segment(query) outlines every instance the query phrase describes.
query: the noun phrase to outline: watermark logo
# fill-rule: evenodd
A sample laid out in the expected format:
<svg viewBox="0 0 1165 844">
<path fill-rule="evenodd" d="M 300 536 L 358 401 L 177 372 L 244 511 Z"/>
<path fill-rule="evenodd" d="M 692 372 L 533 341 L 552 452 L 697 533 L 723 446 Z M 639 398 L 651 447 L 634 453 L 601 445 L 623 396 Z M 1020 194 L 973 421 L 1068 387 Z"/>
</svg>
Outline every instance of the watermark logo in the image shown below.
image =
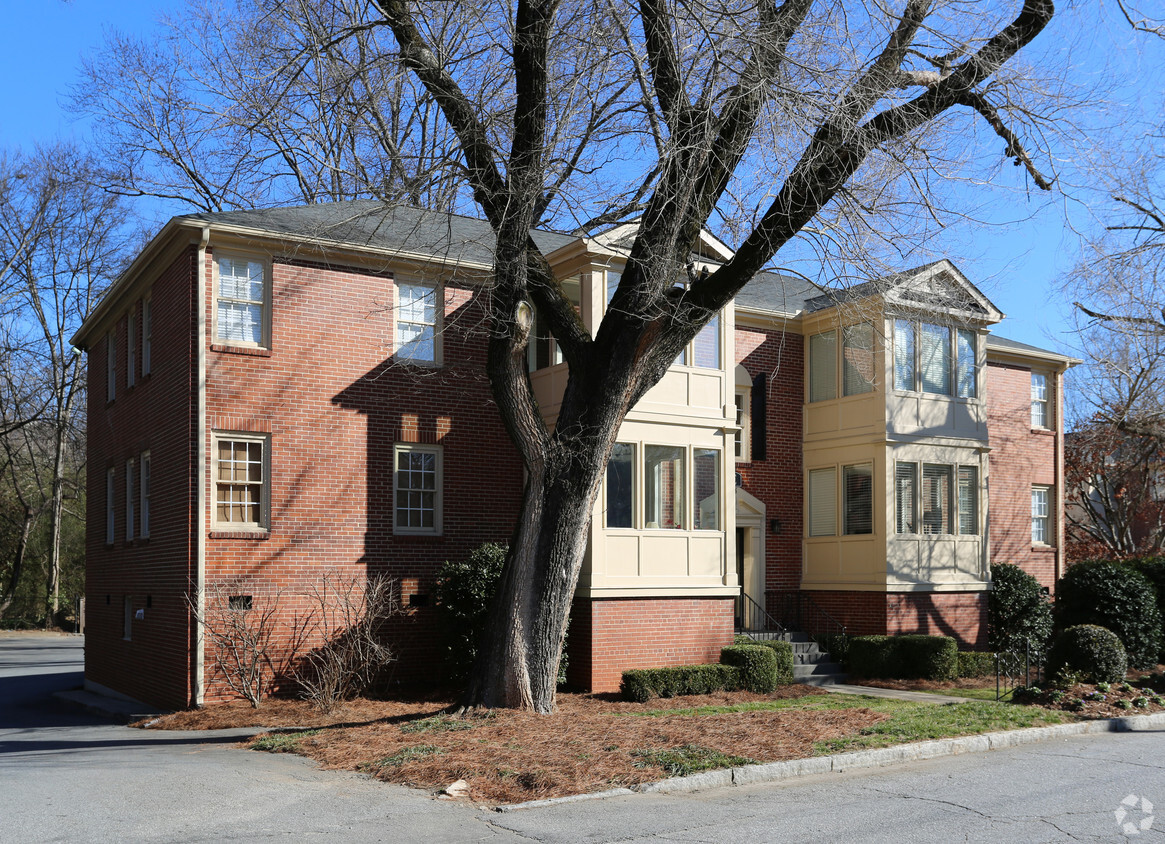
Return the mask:
<svg viewBox="0 0 1165 844">
<path fill-rule="evenodd" d="M 1153 804 L 1146 798 L 1130 794 L 1123 799 L 1118 807 L 1114 812 L 1116 822 L 1126 836 L 1138 835 L 1142 832 L 1150 829 L 1154 820 L 1154 811 Z"/>
</svg>

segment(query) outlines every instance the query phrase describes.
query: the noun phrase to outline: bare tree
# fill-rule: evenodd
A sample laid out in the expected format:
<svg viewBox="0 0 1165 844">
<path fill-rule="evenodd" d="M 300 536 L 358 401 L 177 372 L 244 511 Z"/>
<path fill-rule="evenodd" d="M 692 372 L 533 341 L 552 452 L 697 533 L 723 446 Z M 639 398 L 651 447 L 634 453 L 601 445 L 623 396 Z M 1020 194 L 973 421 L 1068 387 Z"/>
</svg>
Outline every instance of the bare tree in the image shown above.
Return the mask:
<svg viewBox="0 0 1165 844">
<path fill-rule="evenodd" d="M 435 4 L 380 0 L 376 3 L 397 40 L 401 61 L 423 85 L 456 135 L 472 194 L 496 233 L 488 371 L 497 404 L 528 472 L 523 511 L 493 610 L 490 639 L 479 658 L 463 704 L 553 710 L 559 655 L 586 542 L 589 515 L 619 426 L 628 412 L 704 325 L 799 233 L 832 216 L 871 232 L 881 211 L 874 183 L 921 177 L 908 166 L 932 155 L 947 161 L 962 114 L 980 120 L 1004 143 L 1005 153 L 1042 189 L 1051 185 L 1029 154 L 1022 135 L 1028 112 L 1010 107 L 1022 85 L 1004 67 L 1046 27 L 1054 11 L 1049 0 L 1029 0 L 1009 19 L 1005 9 L 910 0 L 901 7 L 789 0 L 785 2 L 701 3 L 534 0 L 479 5 L 509 23 L 506 118 L 513 131 L 500 144 L 495 104 L 477 102 L 469 85 L 474 53 L 458 56 L 429 22 Z M 556 184 L 562 85 L 591 67 L 579 64 L 587 54 L 570 48 L 582 22 L 596 20 L 625 39 L 616 57 L 587 87 L 593 102 L 613 97 L 645 120 L 639 137 L 650 139 L 641 214 L 624 272 L 595 337 L 582 323 L 529 235 Z M 570 369 L 555 429 L 548 431 L 536 406 L 525 363 L 533 306 L 544 317 Z M 692 259 L 703 227 L 743 197 L 754 207 L 731 258 L 706 273 L 693 271 Z M 769 145 L 786 117 L 796 130 Z M 618 219 L 616 208 L 587 218 Z M 772 176 L 757 186 L 756 172 Z"/>
<path fill-rule="evenodd" d="M 3 437 L 10 481 L 25 512 L 25 529 L 43 512 L 48 522 L 46 581 L 47 625 L 59 608 L 62 523 L 67 514 L 66 502 L 79 494 L 83 469 L 84 375 L 83 358 L 68 342 L 117 272 L 125 252 L 118 198 L 91 186 L 93 163 L 69 147 L 52 147 L 27 155 L 11 153 L 0 158 L 0 267 L 6 268 L 0 286 L 0 320 L 4 344 L 0 366 L 0 403 L 8 433 Z"/>
</svg>

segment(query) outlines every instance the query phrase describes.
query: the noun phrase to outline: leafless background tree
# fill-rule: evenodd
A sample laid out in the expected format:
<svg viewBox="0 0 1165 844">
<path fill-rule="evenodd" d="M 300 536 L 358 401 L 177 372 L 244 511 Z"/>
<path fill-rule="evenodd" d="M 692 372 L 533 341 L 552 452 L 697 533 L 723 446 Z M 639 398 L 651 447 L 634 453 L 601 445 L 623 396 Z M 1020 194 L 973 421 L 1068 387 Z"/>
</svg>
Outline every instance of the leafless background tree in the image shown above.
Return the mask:
<svg viewBox="0 0 1165 844">
<path fill-rule="evenodd" d="M 79 576 L 84 544 L 84 359 L 68 342 L 119 269 L 126 253 L 127 241 L 119 199 L 93 185 L 93 161 L 73 148 L 58 145 L 26 154 L 13 152 L 0 156 L 0 418 L 4 476 L 0 492 L 12 505 L 0 511 L 11 524 L 16 543 L 3 551 L 8 575 L 0 612 L 7 610 L 16 596 L 32 550 L 42 562 L 45 576 L 41 607 L 34 611 L 49 624 L 59 609 L 61 572 L 67 557 L 74 582 Z"/>
</svg>

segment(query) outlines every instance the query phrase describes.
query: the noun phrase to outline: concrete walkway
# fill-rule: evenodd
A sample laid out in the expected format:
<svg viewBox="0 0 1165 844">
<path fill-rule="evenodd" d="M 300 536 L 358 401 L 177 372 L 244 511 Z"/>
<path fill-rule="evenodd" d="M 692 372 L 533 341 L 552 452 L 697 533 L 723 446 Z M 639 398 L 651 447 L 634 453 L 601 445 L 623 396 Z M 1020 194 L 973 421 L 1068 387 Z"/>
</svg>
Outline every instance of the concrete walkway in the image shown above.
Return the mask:
<svg viewBox="0 0 1165 844">
<path fill-rule="evenodd" d="M 964 703 L 974 699 L 962 697 L 925 692 L 845 684 L 826 684 L 819 687 L 833 693 L 859 695 L 924 703 L 941 704 Z"/>
</svg>

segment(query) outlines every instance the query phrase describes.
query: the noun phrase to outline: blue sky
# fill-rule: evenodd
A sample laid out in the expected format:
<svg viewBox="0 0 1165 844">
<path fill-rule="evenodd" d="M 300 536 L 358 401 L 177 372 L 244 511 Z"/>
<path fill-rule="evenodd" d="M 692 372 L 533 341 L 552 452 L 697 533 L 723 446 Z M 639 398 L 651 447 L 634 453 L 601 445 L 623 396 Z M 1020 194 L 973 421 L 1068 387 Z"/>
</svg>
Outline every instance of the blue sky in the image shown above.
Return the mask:
<svg viewBox="0 0 1165 844">
<path fill-rule="evenodd" d="M 6 81 L 0 88 L 0 147 L 25 146 L 59 137 L 84 136 L 87 127 L 74 123 L 59 105 L 82 56 L 100 46 L 105 31 L 112 28 L 132 33 L 147 34 L 158 16 L 181 8 L 178 0 L 8 0 L 5 26 L 0 31 L 0 78 Z M 1073 339 L 1067 332 L 1068 309 L 1062 302 L 1057 279 L 1074 264 L 1078 242 L 1068 223 L 1087 224 L 1085 209 L 1071 201 L 1047 203 L 1042 197 L 1029 201 L 1013 194 L 991 208 L 998 225 L 954 233 L 939 243 L 942 249 L 1008 316 L 997 333 L 1025 342 L 1071 352 Z M 1112 95 L 1134 112 L 1159 108 L 1159 85 L 1146 80 L 1142 71 L 1145 63 L 1160 65 L 1163 51 L 1150 42 L 1140 46 L 1151 53 L 1127 58 L 1122 48 L 1112 49 L 1113 41 L 1129 38 L 1127 31 L 1112 26 L 1081 34 L 1092 42 L 1087 52 L 1116 58 L 1114 78 L 1124 78 Z"/>
</svg>

